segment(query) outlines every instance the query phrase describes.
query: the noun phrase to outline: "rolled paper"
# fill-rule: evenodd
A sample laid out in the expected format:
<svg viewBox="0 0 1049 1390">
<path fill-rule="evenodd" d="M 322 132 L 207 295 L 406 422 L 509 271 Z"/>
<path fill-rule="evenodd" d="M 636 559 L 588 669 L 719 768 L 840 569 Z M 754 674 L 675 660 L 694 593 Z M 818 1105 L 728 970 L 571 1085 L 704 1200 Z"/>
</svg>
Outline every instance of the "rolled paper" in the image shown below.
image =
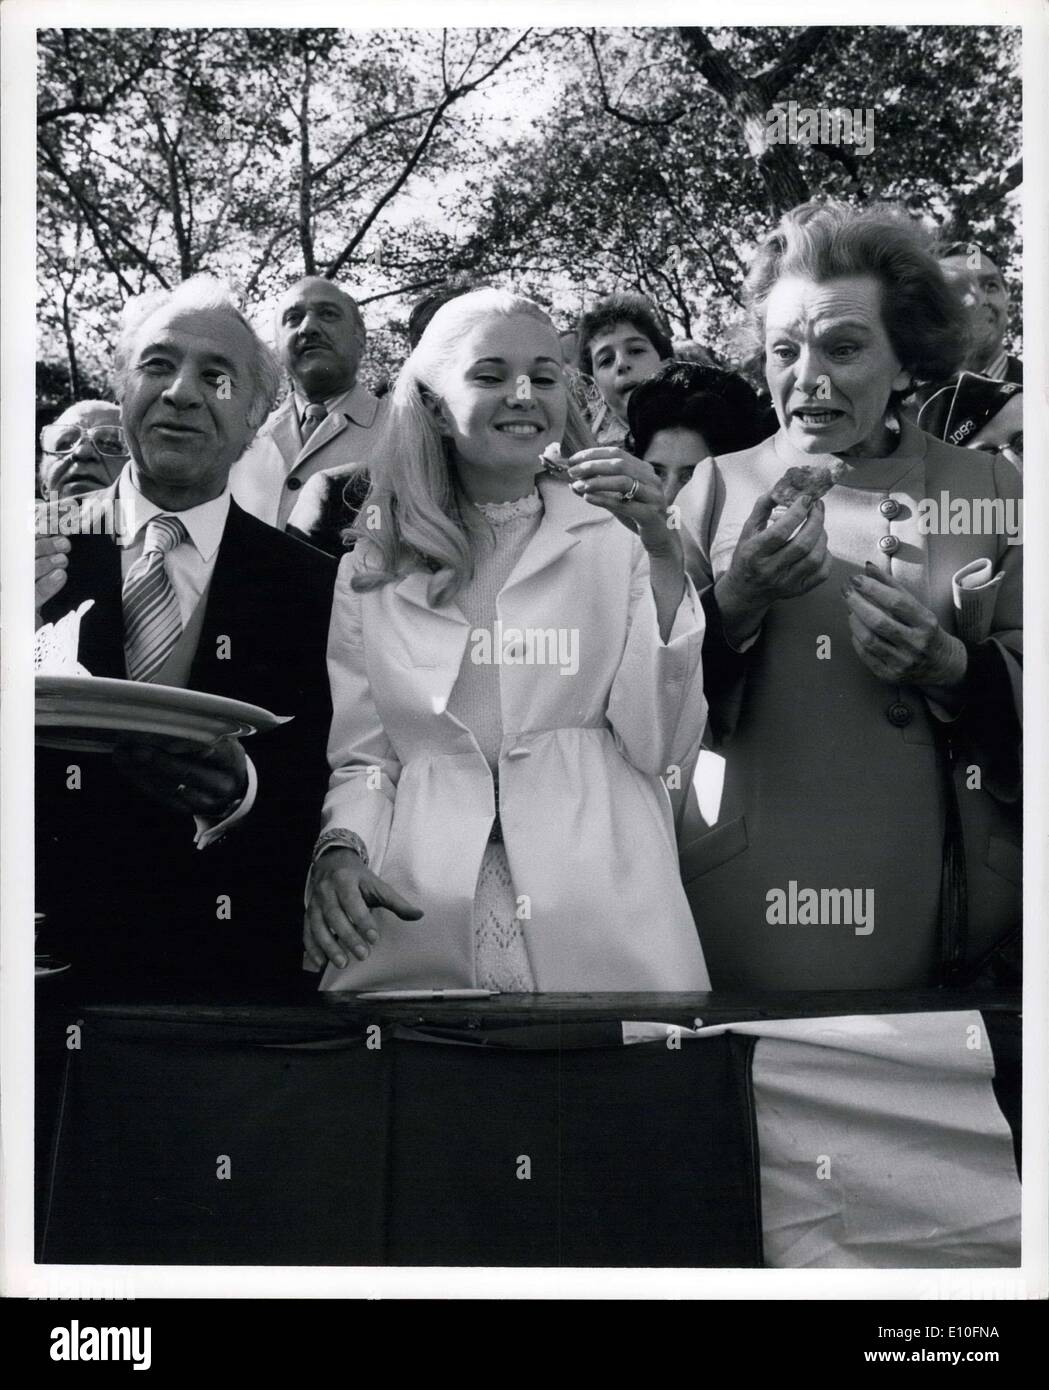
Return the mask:
<svg viewBox="0 0 1049 1390">
<path fill-rule="evenodd" d="M 978 642 L 986 640 L 990 633 L 999 590 L 1004 578 L 1002 570 L 995 573 L 989 559 L 981 558 L 971 562 L 957 571 L 952 578 L 952 589 L 957 635 L 964 640 Z"/>
</svg>

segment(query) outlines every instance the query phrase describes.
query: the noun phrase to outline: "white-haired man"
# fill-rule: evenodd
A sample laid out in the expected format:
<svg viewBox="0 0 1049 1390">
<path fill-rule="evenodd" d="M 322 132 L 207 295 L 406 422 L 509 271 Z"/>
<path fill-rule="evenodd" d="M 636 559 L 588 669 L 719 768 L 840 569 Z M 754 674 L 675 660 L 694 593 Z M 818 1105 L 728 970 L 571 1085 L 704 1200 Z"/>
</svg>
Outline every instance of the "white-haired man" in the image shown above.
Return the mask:
<svg viewBox="0 0 1049 1390">
<path fill-rule="evenodd" d="M 355 300 L 329 280 L 311 275 L 293 284 L 277 303 L 274 332 L 279 357 L 293 389 L 259 431 L 257 437 L 232 472 L 231 481 L 234 497 L 242 507 L 274 526 L 285 529 L 306 482 L 318 472 L 350 467 L 363 475 L 376 449 L 386 405 L 358 383 L 358 373 L 366 342 L 366 330 Z"/>
<path fill-rule="evenodd" d="M 83 768 L 70 777 L 70 754 L 40 750 L 37 771 L 38 901 L 73 959 L 84 996 L 224 996 L 296 985 L 302 885 L 326 781 L 324 748 L 331 711 L 324 656 L 335 567 L 331 560 L 246 514 L 230 497 L 229 472 L 274 400 L 279 378 L 276 362 L 218 282 L 202 276 L 130 304 L 115 355 L 114 380 L 131 458 L 114 484 L 82 501 L 82 509 L 107 505 L 120 524 L 117 535 L 83 533 L 37 540 L 37 623 L 56 620 L 89 597 L 95 604 L 82 621 L 79 660 L 93 674 L 206 691 L 262 705 L 294 720 L 253 742 L 251 762 L 236 737 L 205 748 L 171 740 L 130 738 L 112 756 L 82 755 Z"/>
</svg>

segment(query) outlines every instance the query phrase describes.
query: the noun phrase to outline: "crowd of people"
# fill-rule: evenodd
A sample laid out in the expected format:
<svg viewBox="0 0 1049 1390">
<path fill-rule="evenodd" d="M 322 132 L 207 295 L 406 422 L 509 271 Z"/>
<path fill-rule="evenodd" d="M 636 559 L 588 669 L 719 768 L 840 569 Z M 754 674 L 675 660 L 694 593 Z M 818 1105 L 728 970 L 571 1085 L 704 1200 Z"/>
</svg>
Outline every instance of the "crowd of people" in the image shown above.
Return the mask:
<svg viewBox="0 0 1049 1390">
<path fill-rule="evenodd" d="M 118 534 L 70 526 L 36 541 L 37 626 L 95 600 L 82 619 L 79 660 L 90 673 L 232 696 L 293 718 L 243 744 L 130 737 L 71 773 L 69 752 L 41 747 L 37 760 L 37 901 L 92 997 L 176 998 L 321 989 L 476 988 L 505 991 L 901 988 L 1015 977 L 1019 968 L 1021 548 L 1009 526 L 1022 491 L 1022 369 L 1004 350 L 1009 299 L 988 247 L 934 244 L 902 210 L 825 202 L 796 207 L 760 242 L 745 284 L 751 348 L 746 371 L 722 365 L 702 344 L 675 344 L 660 309 L 637 293 L 606 296 L 565 331 L 531 300 L 492 285 L 448 285 L 413 308 L 407 361 L 381 397 L 360 384 L 366 325 L 351 295 L 322 277 L 294 282 L 277 303 L 271 349 L 220 283 L 202 275 L 128 303 L 112 366 L 116 400 L 75 403 L 41 433 L 40 496 L 117 505 Z"/>
</svg>

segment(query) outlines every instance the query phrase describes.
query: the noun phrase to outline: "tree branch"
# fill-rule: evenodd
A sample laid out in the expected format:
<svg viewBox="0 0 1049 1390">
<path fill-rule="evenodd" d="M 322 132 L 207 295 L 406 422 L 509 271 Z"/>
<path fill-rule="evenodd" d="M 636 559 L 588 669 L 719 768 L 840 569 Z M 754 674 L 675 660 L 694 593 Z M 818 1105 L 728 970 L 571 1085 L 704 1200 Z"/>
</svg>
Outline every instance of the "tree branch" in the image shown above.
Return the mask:
<svg viewBox="0 0 1049 1390">
<path fill-rule="evenodd" d="M 158 42 L 155 30 L 147 51 L 133 70 L 100 99 L 93 102 L 87 102 L 82 99 L 82 86 L 78 72 L 75 86 L 79 99 L 61 106 L 39 109 L 37 113 L 37 123 L 39 127 L 71 115 L 107 115 L 115 102 L 134 86 L 151 67 L 156 65 Z M 76 61 L 70 54 L 70 61 Z"/>
<path fill-rule="evenodd" d="M 949 225 L 964 228 L 984 208 L 1002 199 L 1023 182 L 1023 158 L 1017 158 L 1000 176 L 986 180 L 968 193 L 959 195 L 952 209 Z"/>
<path fill-rule="evenodd" d="M 601 62 L 594 31 L 587 30 L 585 37 L 593 58 L 597 77 L 602 109 L 617 119 L 637 128 L 652 128 L 667 127 L 676 123 L 685 113 L 687 108 L 683 107 L 670 116 L 661 118 L 638 116 L 624 110 L 617 104 L 611 101 Z M 627 88 L 625 84 L 620 94 L 620 101 Z"/>
<path fill-rule="evenodd" d="M 431 106 L 424 106 L 408 112 L 383 118 L 368 125 L 364 129 L 348 139 L 330 159 L 314 169 L 314 180 L 322 179 L 334 167 L 343 161 L 355 148 L 366 140 L 386 129 L 417 118 L 435 109 Z"/>
<path fill-rule="evenodd" d="M 121 244 L 131 253 L 137 263 L 147 268 L 164 288 L 169 288 L 169 283 L 154 261 L 130 240 L 128 236 L 88 198 L 75 178 L 67 171 L 45 140 L 40 140 L 38 148 L 39 156 L 65 186 L 83 215 L 102 258 L 122 289 L 130 296 L 134 291 L 118 265 L 100 230 L 100 223 L 105 224 L 116 243 Z"/>
<path fill-rule="evenodd" d="M 762 84 L 771 99 L 792 82 L 831 36 L 833 31 L 831 26 L 809 26 L 789 41 L 783 50 L 777 62 L 758 74 L 756 80 Z"/>
<path fill-rule="evenodd" d="M 376 202 L 338 256 L 330 263 L 323 273 L 329 279 L 335 277 L 367 235 L 382 211 L 402 189 L 421 160 L 449 108 L 455 103 L 478 88 L 506 63 L 533 32 L 528 28 L 479 76 L 454 88 L 446 95 L 435 109 L 415 147 L 400 171 Z"/>
</svg>

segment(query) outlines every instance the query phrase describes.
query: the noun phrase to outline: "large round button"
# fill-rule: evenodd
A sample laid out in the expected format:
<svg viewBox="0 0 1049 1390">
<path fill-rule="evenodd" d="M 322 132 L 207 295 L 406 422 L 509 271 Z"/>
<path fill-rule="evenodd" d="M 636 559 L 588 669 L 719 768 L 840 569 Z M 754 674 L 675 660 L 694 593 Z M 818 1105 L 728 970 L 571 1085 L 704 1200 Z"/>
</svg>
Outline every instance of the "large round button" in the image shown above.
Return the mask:
<svg viewBox="0 0 1049 1390">
<path fill-rule="evenodd" d="M 288 490 L 295 491 L 299 490 L 302 486 L 302 480 L 297 477 L 289 477 L 286 482 L 286 486 Z"/>
<path fill-rule="evenodd" d="M 888 519 L 893 519 L 899 515 L 901 507 L 898 501 L 891 497 L 885 499 L 880 503 L 879 508 L 882 515 Z"/>
<path fill-rule="evenodd" d="M 909 706 L 901 702 L 893 702 L 886 711 L 889 722 L 895 726 L 901 728 L 906 726 L 913 720 L 913 712 Z"/>
<path fill-rule="evenodd" d="M 880 538 L 878 544 L 880 549 L 885 553 L 890 555 L 896 552 L 900 546 L 900 541 L 896 536 L 888 535 Z"/>
</svg>

